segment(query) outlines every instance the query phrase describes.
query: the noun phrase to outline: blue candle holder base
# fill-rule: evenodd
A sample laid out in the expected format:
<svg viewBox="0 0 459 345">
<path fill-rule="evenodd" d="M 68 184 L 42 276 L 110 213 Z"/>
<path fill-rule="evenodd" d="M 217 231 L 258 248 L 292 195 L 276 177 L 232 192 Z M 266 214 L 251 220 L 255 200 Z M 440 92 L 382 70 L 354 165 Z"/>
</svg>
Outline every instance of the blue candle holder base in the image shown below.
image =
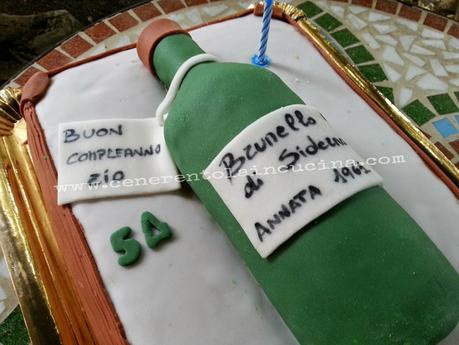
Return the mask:
<svg viewBox="0 0 459 345">
<path fill-rule="evenodd" d="M 264 55 L 263 57 L 258 57 L 260 56 L 256 54 L 254 55 L 253 55 L 251 60 L 253 64 L 254 64 L 260 67 L 267 67 L 271 64 L 271 60 L 268 56 Z"/>
</svg>

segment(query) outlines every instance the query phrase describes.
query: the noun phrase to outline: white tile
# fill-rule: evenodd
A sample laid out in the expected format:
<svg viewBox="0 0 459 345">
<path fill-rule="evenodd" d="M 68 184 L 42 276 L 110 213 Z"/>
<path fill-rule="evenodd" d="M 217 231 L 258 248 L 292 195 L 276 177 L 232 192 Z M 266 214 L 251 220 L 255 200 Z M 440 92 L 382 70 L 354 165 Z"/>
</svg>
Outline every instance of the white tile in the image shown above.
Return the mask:
<svg viewBox="0 0 459 345">
<path fill-rule="evenodd" d="M 92 56 L 105 52 L 107 49 L 107 47 L 105 43 L 100 43 L 91 50 L 91 56 Z"/>
<path fill-rule="evenodd" d="M 341 18 L 345 17 L 344 16 L 344 14 L 345 10 L 344 7 L 340 6 L 339 6 L 333 5 L 335 6 L 330 6 L 330 9 L 332 13 Z"/>
<path fill-rule="evenodd" d="M 406 105 L 411 99 L 413 92 L 412 90 L 408 88 L 402 87 L 399 92 L 399 105 L 402 106 Z"/>
<path fill-rule="evenodd" d="M 459 59 L 459 53 L 447 52 L 443 52 L 443 54 L 444 58 L 449 60 L 450 59 Z"/>
<path fill-rule="evenodd" d="M 394 25 L 390 24 L 373 24 L 373 28 L 379 33 L 381 34 L 385 34 L 390 33 L 397 30 L 397 29 Z"/>
<path fill-rule="evenodd" d="M 459 74 L 459 65 L 445 65 L 446 70 L 452 73 L 454 73 Z"/>
<path fill-rule="evenodd" d="M 448 43 L 451 48 L 459 50 L 459 39 L 457 39 L 453 37 L 450 38 Z"/>
<path fill-rule="evenodd" d="M 408 81 L 419 75 L 423 74 L 423 73 L 427 72 L 426 70 L 417 66 L 413 65 L 409 65 L 409 66 L 405 75 L 405 79 Z"/>
<path fill-rule="evenodd" d="M 412 62 L 417 65 L 421 67 L 425 65 L 426 62 L 424 60 L 417 56 L 415 56 L 411 54 L 407 53 L 403 53 L 404 56 Z"/>
<path fill-rule="evenodd" d="M 436 76 L 443 77 L 447 76 L 448 74 L 445 69 L 442 65 L 439 60 L 435 59 L 431 59 L 430 62 L 432 69 L 433 72 Z"/>
<path fill-rule="evenodd" d="M 433 75 L 429 73 L 420 78 L 416 83 L 418 87 L 424 90 L 446 91 L 448 89 L 448 85 L 444 82 Z"/>
<path fill-rule="evenodd" d="M 456 86 L 459 86 L 459 79 L 454 79 L 450 80 L 450 83 Z"/>
<path fill-rule="evenodd" d="M 401 44 L 406 51 L 407 51 L 410 49 L 411 45 L 415 39 L 417 37 L 413 35 L 403 35 L 399 37 Z"/>
<path fill-rule="evenodd" d="M 384 63 L 383 65 L 385 73 L 389 80 L 395 82 L 399 80 L 401 76 L 395 69 L 388 65 L 389 64 Z"/>
<path fill-rule="evenodd" d="M 8 297 L 7 296 L 3 288 L 0 286 L 0 300 L 4 300 Z"/>
<path fill-rule="evenodd" d="M 370 48 L 374 49 L 378 49 L 380 46 L 380 45 L 374 38 L 370 33 L 366 32 L 362 34 L 361 33 L 361 38 L 367 43 Z"/>
<path fill-rule="evenodd" d="M 356 16 L 352 14 L 348 14 L 347 17 L 347 18 L 351 24 L 355 29 L 360 30 L 366 27 L 367 25 L 367 23 Z"/>
<path fill-rule="evenodd" d="M 418 29 L 418 25 L 416 22 L 408 20 L 407 19 L 397 18 L 397 22 L 403 26 L 413 31 L 417 31 Z"/>
<path fill-rule="evenodd" d="M 359 14 L 364 12 L 367 11 L 367 8 L 359 6 L 355 6 L 351 5 L 347 7 L 349 8 L 349 9 L 352 13 L 356 14 Z"/>
<path fill-rule="evenodd" d="M 202 23 L 202 19 L 200 14 L 198 10 L 196 9 L 191 10 L 187 11 L 187 16 L 193 25 L 196 25 Z"/>
<path fill-rule="evenodd" d="M 368 15 L 368 21 L 372 22 L 381 21 L 387 20 L 393 18 L 390 16 L 384 15 L 380 13 L 372 11 L 370 11 Z"/>
<path fill-rule="evenodd" d="M 119 36 L 117 41 L 114 45 L 113 47 L 116 48 L 125 46 L 131 43 L 129 37 L 127 35 L 123 34 Z"/>
<path fill-rule="evenodd" d="M 382 42 L 386 43 L 393 46 L 396 46 L 398 42 L 390 35 L 386 34 L 388 35 L 375 35 L 375 38 Z"/>
<path fill-rule="evenodd" d="M 0 302 L 0 314 L 2 314 L 6 308 L 5 304 L 2 302 Z"/>
<path fill-rule="evenodd" d="M 423 39 L 422 42 L 425 45 L 431 47 L 433 47 L 445 50 L 446 48 L 446 47 L 443 40 L 433 39 Z"/>
<path fill-rule="evenodd" d="M 444 34 L 442 32 L 426 28 L 425 27 L 422 31 L 421 35 L 426 38 L 442 39 L 444 38 Z"/>
<path fill-rule="evenodd" d="M 185 15 L 182 13 L 173 13 L 169 15 L 169 18 L 179 23 L 180 24 L 186 25 Z"/>
<path fill-rule="evenodd" d="M 207 6 L 200 9 L 206 14 L 211 17 L 214 17 L 224 12 L 227 8 L 227 6 L 220 4 L 221 5 L 211 6 Z"/>
<path fill-rule="evenodd" d="M 397 52 L 394 47 L 390 46 L 386 46 L 383 51 L 382 54 L 383 61 L 384 60 L 402 66 L 404 65 L 404 61 L 403 60 Z"/>
<path fill-rule="evenodd" d="M 249 5 L 252 5 L 252 1 L 251 1 L 245 0 L 247 1 L 241 1 L 240 0 L 239 5 L 242 9 L 246 9 Z"/>
<path fill-rule="evenodd" d="M 422 47 L 416 44 L 415 44 L 411 47 L 410 52 L 417 54 L 424 55 L 434 55 L 436 54 L 432 51 Z"/>
</svg>

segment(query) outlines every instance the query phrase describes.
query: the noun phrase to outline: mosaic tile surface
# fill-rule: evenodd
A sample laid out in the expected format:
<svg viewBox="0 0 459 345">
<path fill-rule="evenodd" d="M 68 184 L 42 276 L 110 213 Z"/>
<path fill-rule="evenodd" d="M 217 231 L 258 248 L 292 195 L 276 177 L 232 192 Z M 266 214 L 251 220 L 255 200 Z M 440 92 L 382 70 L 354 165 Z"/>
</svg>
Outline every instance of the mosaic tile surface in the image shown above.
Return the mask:
<svg viewBox="0 0 459 345">
<path fill-rule="evenodd" d="M 380 1 L 364 1 L 365 6 L 339 1 L 320 1 L 295 2 L 320 28 L 340 46 L 342 50 L 367 78 L 377 86 L 380 91 L 415 122 L 446 155 L 459 167 L 459 125 L 458 121 L 459 105 L 459 39 L 453 35 L 456 24 L 445 19 L 397 3 L 383 2 L 387 7 L 382 6 Z"/>
</svg>

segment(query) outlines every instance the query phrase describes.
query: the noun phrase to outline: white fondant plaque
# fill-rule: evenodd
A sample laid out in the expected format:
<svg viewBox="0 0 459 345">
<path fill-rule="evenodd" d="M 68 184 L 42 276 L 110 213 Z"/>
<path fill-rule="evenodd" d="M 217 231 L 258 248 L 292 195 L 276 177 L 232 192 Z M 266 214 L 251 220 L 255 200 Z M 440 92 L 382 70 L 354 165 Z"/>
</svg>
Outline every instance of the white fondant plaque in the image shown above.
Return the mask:
<svg viewBox="0 0 459 345">
<path fill-rule="evenodd" d="M 163 133 L 163 128 L 159 127 L 155 118 L 145 119 L 116 119 L 63 123 L 59 125 L 58 168 L 58 183 L 57 187 L 59 205 L 81 200 L 130 195 L 148 194 L 176 190 L 181 186 L 176 178 L 177 172 L 165 144 Z"/>
<path fill-rule="evenodd" d="M 302 105 L 291 105 L 277 110 L 265 115 L 247 127 L 240 133 L 221 151 L 204 171 L 204 175 L 213 186 L 241 226 L 255 248 L 262 257 L 266 257 L 301 228 L 343 200 L 362 190 L 382 183 L 381 177 L 368 166 L 363 164 L 363 160 L 340 135 L 334 132 L 322 115 L 313 107 Z"/>
</svg>

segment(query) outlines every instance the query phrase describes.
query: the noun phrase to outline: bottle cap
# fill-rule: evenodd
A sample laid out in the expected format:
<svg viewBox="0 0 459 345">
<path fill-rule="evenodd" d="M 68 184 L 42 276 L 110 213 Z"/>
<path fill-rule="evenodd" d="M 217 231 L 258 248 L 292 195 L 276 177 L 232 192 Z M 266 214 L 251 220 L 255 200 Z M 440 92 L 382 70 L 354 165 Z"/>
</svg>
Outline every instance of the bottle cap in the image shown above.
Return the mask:
<svg viewBox="0 0 459 345">
<path fill-rule="evenodd" d="M 169 19 L 161 18 L 154 21 L 145 28 L 140 35 L 137 44 L 137 52 L 139 57 L 145 66 L 154 74 L 155 74 L 152 60 L 153 56 L 154 50 L 158 43 L 164 38 L 170 35 L 175 34 L 184 34 L 189 35 L 189 33 L 180 27 L 178 23 Z"/>
</svg>

